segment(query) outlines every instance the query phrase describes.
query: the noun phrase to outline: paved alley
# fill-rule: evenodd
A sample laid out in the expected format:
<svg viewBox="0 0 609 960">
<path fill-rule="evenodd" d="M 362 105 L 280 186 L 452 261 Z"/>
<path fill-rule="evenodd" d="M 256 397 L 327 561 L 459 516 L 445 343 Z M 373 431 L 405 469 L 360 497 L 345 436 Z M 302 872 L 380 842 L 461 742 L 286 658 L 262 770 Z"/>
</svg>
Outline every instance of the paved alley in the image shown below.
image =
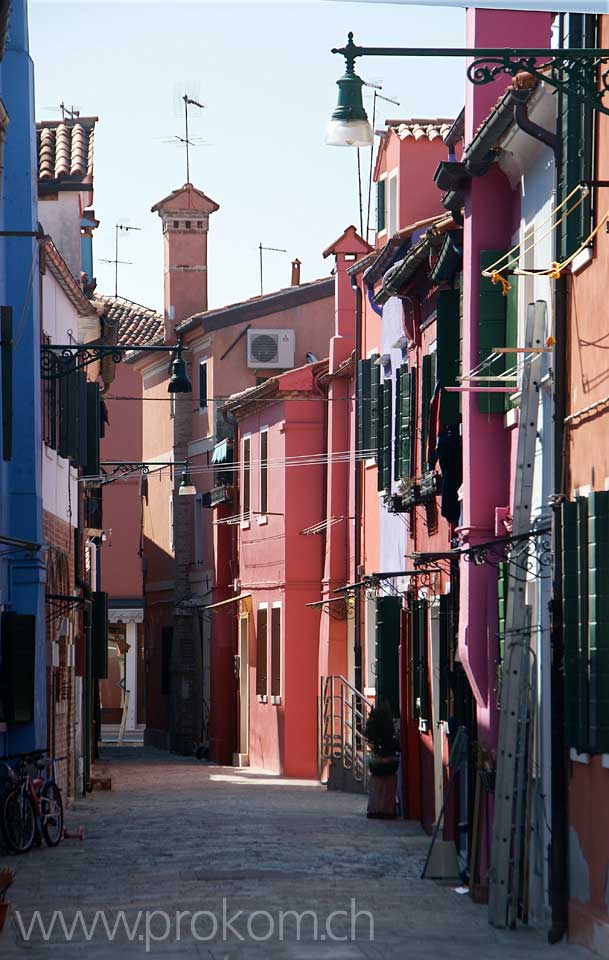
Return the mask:
<svg viewBox="0 0 609 960">
<path fill-rule="evenodd" d="M 12 919 L 0 936 L 0 957 L 63 958 L 175 957 L 187 960 L 249 960 L 283 958 L 291 960 L 371 960 L 477 958 L 486 960 L 591 957 L 586 951 L 561 945 L 549 947 L 541 936 L 529 931 L 499 932 L 487 926 L 486 911 L 449 887 L 418 879 L 429 839 L 414 825 L 366 820 L 364 797 L 328 792 L 318 785 L 199 763 L 146 749 L 128 748 L 107 751 L 113 784 L 112 792 L 97 792 L 72 807 L 65 818 L 69 829 L 84 824 L 87 839 L 66 841 L 56 849 L 43 848 L 9 861 L 18 871 L 11 891 Z M 60 911 L 69 931 L 78 910 L 89 932 L 89 944 L 78 916 L 72 941 L 63 933 L 59 914 L 47 943 L 36 920 L 28 943 L 19 932 L 14 913 L 19 910 L 25 934 L 37 910 L 47 931 L 55 911 Z M 294 913 L 300 914 L 300 938 Z"/>
</svg>

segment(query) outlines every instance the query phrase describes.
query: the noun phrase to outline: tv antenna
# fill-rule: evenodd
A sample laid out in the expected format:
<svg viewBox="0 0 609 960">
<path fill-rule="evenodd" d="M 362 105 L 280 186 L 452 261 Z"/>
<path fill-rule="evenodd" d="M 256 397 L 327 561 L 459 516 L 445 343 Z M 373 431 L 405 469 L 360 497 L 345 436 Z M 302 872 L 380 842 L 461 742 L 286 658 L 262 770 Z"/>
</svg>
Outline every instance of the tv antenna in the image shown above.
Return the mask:
<svg viewBox="0 0 609 960">
<path fill-rule="evenodd" d="M 189 148 L 208 144 L 199 137 L 191 138 L 189 135 L 189 106 L 194 106 L 201 109 L 205 109 L 206 105 L 185 93 L 179 98 L 183 101 L 184 107 L 184 136 L 175 135 L 171 137 L 164 139 L 163 142 L 181 144 L 185 145 L 186 161 L 186 182 L 190 184 L 190 167 Z"/>
<path fill-rule="evenodd" d="M 265 246 L 261 243 L 259 243 L 259 258 L 260 280 L 260 295 L 263 296 L 263 252 L 267 251 L 276 252 L 280 252 L 287 253 L 287 250 L 281 248 L 277 248 L 269 246 Z"/>
<path fill-rule="evenodd" d="M 383 88 L 381 83 L 369 81 L 364 81 L 364 85 L 373 88 L 373 100 L 372 123 L 373 134 L 375 132 L 376 114 L 376 107 L 378 99 L 391 103 L 396 106 L 400 105 L 399 101 L 383 95 L 377 92 Z M 370 162 L 367 205 L 366 229 L 365 238 L 369 243 L 370 223 L 371 201 L 372 184 L 374 165 L 374 140 L 370 149 Z M 361 204 L 361 177 L 360 180 L 360 219 L 362 215 Z M 359 175 L 359 165 L 358 167 L 358 177 Z"/>
<path fill-rule="evenodd" d="M 114 259 L 106 259 L 102 258 L 101 262 L 112 264 L 114 264 L 115 270 L 115 287 L 114 296 L 118 297 L 118 264 L 131 265 L 132 261 L 127 261 L 119 260 L 118 254 L 119 242 L 119 231 L 140 231 L 141 228 L 118 223 L 115 226 L 115 254 Z"/>
<path fill-rule="evenodd" d="M 62 116 L 62 120 L 65 121 L 65 119 L 76 119 L 80 117 L 80 110 L 75 109 L 73 105 L 71 107 L 67 107 L 63 100 L 60 105 L 60 108 Z"/>
</svg>

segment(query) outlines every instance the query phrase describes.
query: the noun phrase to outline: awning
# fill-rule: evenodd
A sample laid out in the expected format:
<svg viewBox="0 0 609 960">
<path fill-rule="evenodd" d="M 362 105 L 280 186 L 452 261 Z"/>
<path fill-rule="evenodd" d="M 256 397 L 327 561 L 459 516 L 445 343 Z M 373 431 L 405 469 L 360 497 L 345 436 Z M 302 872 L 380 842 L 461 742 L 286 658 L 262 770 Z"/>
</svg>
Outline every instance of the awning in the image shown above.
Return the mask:
<svg viewBox="0 0 609 960">
<path fill-rule="evenodd" d="M 229 443 L 229 439 L 224 439 L 215 445 L 212 456 L 211 461 L 212 464 L 217 464 L 227 462 L 229 452 L 228 447 Z"/>
<path fill-rule="evenodd" d="M 208 610 L 215 609 L 244 600 L 250 599 L 253 595 L 250 593 L 246 593 L 229 599 L 205 606 L 204 609 Z"/>
</svg>

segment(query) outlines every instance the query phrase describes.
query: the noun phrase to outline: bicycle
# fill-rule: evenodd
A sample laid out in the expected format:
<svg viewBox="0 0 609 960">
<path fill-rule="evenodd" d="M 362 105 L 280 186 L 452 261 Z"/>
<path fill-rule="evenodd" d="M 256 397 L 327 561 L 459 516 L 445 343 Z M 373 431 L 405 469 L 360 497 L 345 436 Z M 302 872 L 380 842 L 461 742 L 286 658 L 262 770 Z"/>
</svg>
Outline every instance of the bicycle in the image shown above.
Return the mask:
<svg viewBox="0 0 609 960">
<path fill-rule="evenodd" d="M 42 837 L 50 848 L 58 845 L 62 838 L 63 830 L 63 806 L 60 789 L 56 781 L 55 766 L 58 758 L 48 759 L 44 757 L 45 751 L 36 751 L 29 754 L 20 755 L 17 774 L 18 784 L 8 791 L 3 799 L 0 820 L 6 844 L 13 853 L 25 853 Z M 29 763 L 36 765 L 39 774 L 46 769 L 47 777 L 32 777 L 28 768 Z"/>
</svg>

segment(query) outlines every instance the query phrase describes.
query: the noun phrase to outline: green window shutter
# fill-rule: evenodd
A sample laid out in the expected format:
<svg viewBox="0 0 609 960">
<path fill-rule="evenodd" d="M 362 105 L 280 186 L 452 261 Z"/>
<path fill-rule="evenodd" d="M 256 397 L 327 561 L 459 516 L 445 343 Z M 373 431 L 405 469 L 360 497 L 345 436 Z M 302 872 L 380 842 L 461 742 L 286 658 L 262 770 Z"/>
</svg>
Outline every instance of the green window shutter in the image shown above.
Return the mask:
<svg viewBox="0 0 609 960">
<path fill-rule="evenodd" d="M 564 502 L 561 507 L 562 551 L 562 610 L 564 641 L 565 714 L 567 745 L 571 747 L 577 747 L 579 739 L 579 658 L 580 636 L 580 571 L 578 505 L 574 502 Z"/>
<path fill-rule="evenodd" d="M 421 430 L 421 467 L 423 472 L 428 469 L 427 446 L 430 422 L 430 406 L 435 387 L 436 377 L 436 353 L 423 356 L 422 371 L 422 389 Z"/>
<path fill-rule="evenodd" d="M 506 346 L 506 318 L 507 298 L 503 296 L 500 284 L 493 284 L 490 278 L 481 276 L 480 281 L 479 306 L 479 351 L 478 358 L 480 362 L 489 356 L 494 346 Z M 503 413 L 505 408 L 505 395 L 501 393 L 478 393 L 478 410 L 484 414 Z M 486 270 L 501 257 L 504 251 L 481 251 L 480 256 L 480 271 Z M 505 359 L 493 361 L 492 367 L 484 371 L 493 377 L 505 371 Z M 489 383 L 489 386 L 497 384 Z M 481 386 L 485 385 L 482 381 Z"/>
<path fill-rule="evenodd" d="M 574 97 L 564 96 L 563 101 L 562 130 L 563 156 L 561 175 L 561 188 L 558 200 L 562 201 L 582 180 L 592 179 L 594 170 L 593 153 L 595 144 L 594 129 L 594 111 L 590 104 L 579 103 Z M 587 196 L 566 218 L 560 229 L 560 258 L 563 259 L 572 254 L 589 234 L 592 226 L 592 215 L 591 196 Z M 571 13 L 567 19 L 568 46 L 576 48 L 595 47 L 596 43 L 595 16 Z M 579 199 L 577 193 L 569 203 L 567 210 Z"/>
<path fill-rule="evenodd" d="M 416 695 L 418 706 L 417 716 L 421 719 L 430 720 L 428 657 L 428 604 L 426 600 L 417 601 L 416 629 L 418 641 L 417 646 L 417 653 L 418 659 L 415 665 L 416 673 Z"/>
<path fill-rule="evenodd" d="M 392 382 L 390 378 L 382 382 L 379 387 L 378 455 L 377 459 L 378 465 L 377 483 L 379 491 L 388 489 L 391 484 L 391 470 L 392 410 Z"/>
<path fill-rule="evenodd" d="M 505 636 L 506 614 L 506 605 L 508 584 L 509 566 L 508 562 L 500 562 L 498 566 L 498 649 L 499 663 L 503 665 L 505 658 Z"/>
<path fill-rule="evenodd" d="M 371 361 L 367 359 L 358 360 L 356 393 L 357 409 L 357 447 L 360 452 L 370 450 L 371 420 Z"/>
<path fill-rule="evenodd" d="M 588 546 L 588 498 L 579 496 L 576 500 L 578 523 L 578 634 L 577 657 L 577 750 L 586 751 L 590 749 L 589 734 L 589 669 L 588 646 L 588 593 L 589 569 Z"/>
<path fill-rule="evenodd" d="M 395 437 L 396 459 L 396 479 L 410 478 L 411 417 L 411 374 L 404 365 L 401 369 L 400 384 L 400 393 L 396 400 L 396 433 Z"/>
<path fill-rule="evenodd" d="M 400 446 L 402 431 L 402 394 L 403 372 L 402 367 L 396 369 L 395 374 L 395 388 L 394 421 L 393 469 L 395 480 L 402 478 L 400 456 Z"/>
<path fill-rule="evenodd" d="M 108 596 L 106 592 L 97 591 L 92 593 L 92 677 L 105 680 L 108 676 L 108 645 L 107 641 L 108 625 Z"/>
<path fill-rule="evenodd" d="M 439 721 L 448 721 L 450 713 L 450 686 L 451 664 L 452 632 L 452 615 L 451 602 L 452 598 L 450 594 L 440 595 L 440 609 L 439 654 L 440 704 Z"/>
<path fill-rule="evenodd" d="M 408 461 L 404 463 L 408 471 L 404 473 L 406 477 L 413 477 L 415 473 L 416 463 L 417 417 L 417 401 L 418 379 L 417 368 L 413 367 L 410 373 L 410 439 Z"/>
<path fill-rule="evenodd" d="M 391 708 L 394 716 L 400 716 L 399 682 L 399 660 L 400 626 L 402 603 L 401 596 L 386 596 L 377 599 L 376 607 L 376 703 L 387 701 Z"/>
<path fill-rule="evenodd" d="M 438 293 L 436 310 L 437 322 L 437 379 L 442 387 L 458 385 L 458 379 L 460 372 L 460 290 L 445 290 Z M 453 425 L 459 423 L 459 393 L 443 393 L 442 398 L 442 425 Z"/>
<path fill-rule="evenodd" d="M 589 710 L 590 748 L 599 753 L 609 752 L 609 491 L 591 493 L 588 499 L 588 639 L 587 650 L 589 661 Z"/>
<path fill-rule="evenodd" d="M 100 472 L 100 438 L 101 430 L 100 419 L 101 409 L 98 383 L 86 383 L 86 403 L 87 407 L 86 426 L 86 456 L 83 465 L 83 472 L 85 476 L 98 476 Z"/>
<path fill-rule="evenodd" d="M 386 180 L 382 179 L 377 182 L 377 231 L 380 232 L 385 229 L 386 223 Z"/>
<path fill-rule="evenodd" d="M 370 437 L 369 448 L 372 452 L 371 456 L 376 456 L 378 444 L 379 428 L 379 398 L 380 368 L 375 362 L 378 358 L 378 354 L 373 354 L 368 361 L 370 364 L 370 400 L 369 404 L 370 412 Z"/>
</svg>

